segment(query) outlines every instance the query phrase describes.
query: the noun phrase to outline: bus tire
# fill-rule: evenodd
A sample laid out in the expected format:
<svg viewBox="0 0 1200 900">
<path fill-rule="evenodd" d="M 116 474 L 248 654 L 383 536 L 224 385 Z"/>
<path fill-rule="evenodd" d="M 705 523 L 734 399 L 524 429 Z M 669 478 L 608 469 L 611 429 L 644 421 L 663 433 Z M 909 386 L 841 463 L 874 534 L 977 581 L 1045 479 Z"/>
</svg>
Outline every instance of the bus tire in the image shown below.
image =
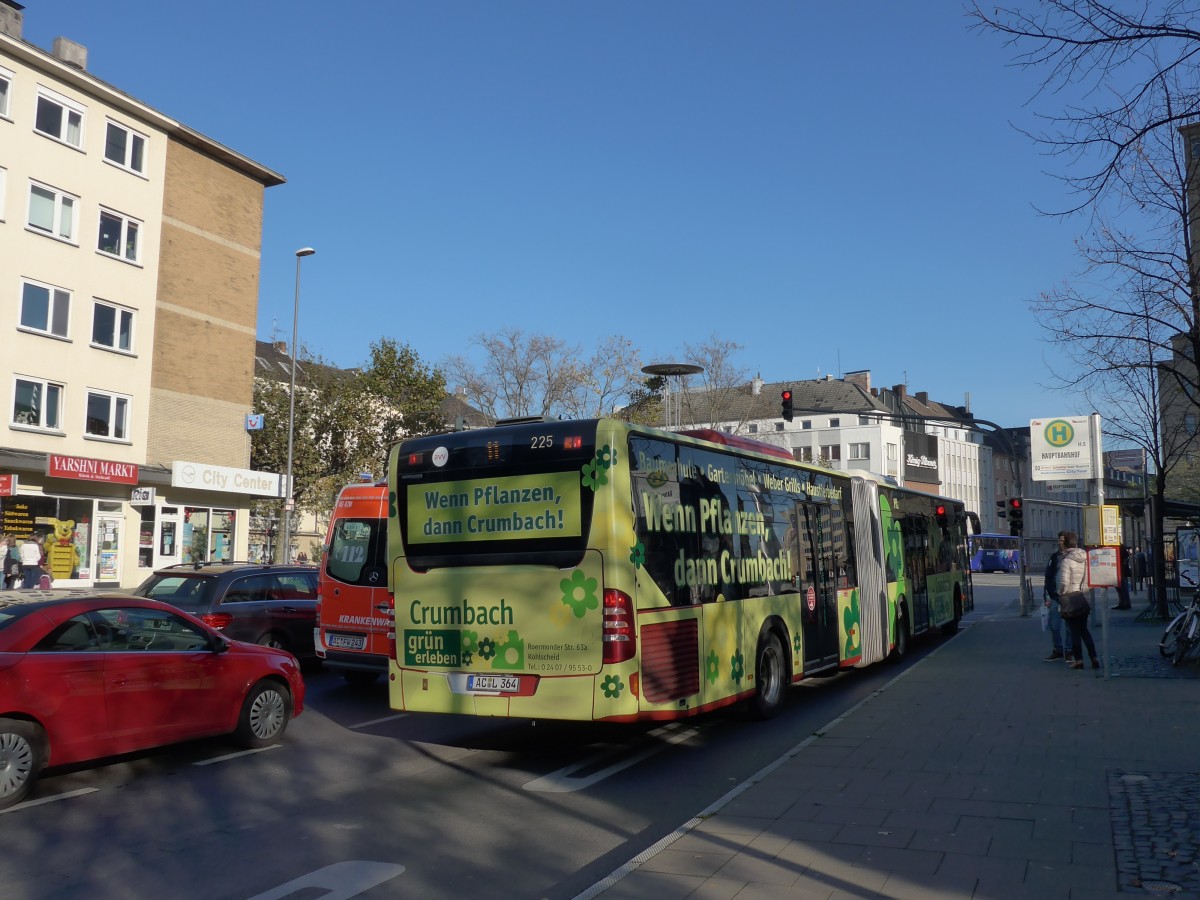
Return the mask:
<svg viewBox="0 0 1200 900">
<path fill-rule="evenodd" d="M 781 641 L 776 631 L 770 630 L 760 637 L 756 654 L 755 693 L 750 702 L 751 711 L 755 717 L 763 720 L 771 718 L 781 709 L 788 681 L 787 658 Z"/>
<path fill-rule="evenodd" d="M 907 656 L 910 634 L 906 605 L 902 602 L 898 602 L 896 608 L 895 623 L 895 642 L 887 657 L 887 661 L 891 663 L 899 663 Z"/>
<path fill-rule="evenodd" d="M 962 602 L 961 595 L 956 589 L 954 601 L 954 605 L 953 618 L 942 626 L 941 630 L 943 635 L 950 636 L 957 633 L 962 615 Z"/>
</svg>

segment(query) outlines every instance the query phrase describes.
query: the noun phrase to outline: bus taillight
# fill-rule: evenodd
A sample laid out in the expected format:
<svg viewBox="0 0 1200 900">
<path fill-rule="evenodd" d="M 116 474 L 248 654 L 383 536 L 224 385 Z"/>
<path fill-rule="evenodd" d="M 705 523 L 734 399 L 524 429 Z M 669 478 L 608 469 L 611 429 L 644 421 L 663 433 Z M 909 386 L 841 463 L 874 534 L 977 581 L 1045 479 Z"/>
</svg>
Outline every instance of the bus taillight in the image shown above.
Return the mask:
<svg viewBox="0 0 1200 900">
<path fill-rule="evenodd" d="M 397 655 L 396 630 L 393 628 L 388 631 L 387 637 L 388 645 L 388 654 L 391 659 L 397 659 Z"/>
<path fill-rule="evenodd" d="M 636 640 L 634 630 L 632 599 L 626 593 L 608 588 L 604 593 L 603 624 L 603 664 L 622 663 L 634 657 L 636 650 Z"/>
</svg>

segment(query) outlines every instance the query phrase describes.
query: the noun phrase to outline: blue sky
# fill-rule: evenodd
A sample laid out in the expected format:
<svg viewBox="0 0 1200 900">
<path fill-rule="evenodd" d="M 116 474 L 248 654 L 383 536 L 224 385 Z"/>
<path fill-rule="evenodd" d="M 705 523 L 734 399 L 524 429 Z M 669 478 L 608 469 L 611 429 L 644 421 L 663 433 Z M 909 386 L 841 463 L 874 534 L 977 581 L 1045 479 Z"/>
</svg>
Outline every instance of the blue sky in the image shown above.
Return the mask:
<svg viewBox="0 0 1200 900">
<path fill-rule="evenodd" d="M 1004 426 L 1026 425 L 1031 417 L 1085 413 L 1080 400 L 1047 388 L 1054 351 L 1029 309 L 1030 299 L 1071 278 L 1080 266 L 1073 243 L 1084 222 L 1051 220 L 1034 211 L 1063 202 L 1054 165 L 1012 126 L 1035 127 L 1034 75 L 1016 69 L 996 36 L 969 31 L 959 2 L 817 2 L 470 0 L 332 3 L 216 0 L 200 5 L 128 0 L 116 8 L 89 0 L 42 0 L 25 9 L 25 39 L 47 49 L 60 34 L 87 46 L 91 73 L 284 175 L 289 183 L 266 191 L 258 336 L 291 339 L 296 248 L 315 247 L 302 269 L 300 341 L 337 365 L 360 365 L 379 335 L 406 342 L 430 365 L 458 352 L 473 356 L 472 336 L 513 325 L 590 349 L 610 333 L 627 336 L 649 362 L 673 361 L 712 335 L 744 345 L 735 362 L 770 382 L 871 369 L 874 384 L 927 392 Z"/>
</svg>

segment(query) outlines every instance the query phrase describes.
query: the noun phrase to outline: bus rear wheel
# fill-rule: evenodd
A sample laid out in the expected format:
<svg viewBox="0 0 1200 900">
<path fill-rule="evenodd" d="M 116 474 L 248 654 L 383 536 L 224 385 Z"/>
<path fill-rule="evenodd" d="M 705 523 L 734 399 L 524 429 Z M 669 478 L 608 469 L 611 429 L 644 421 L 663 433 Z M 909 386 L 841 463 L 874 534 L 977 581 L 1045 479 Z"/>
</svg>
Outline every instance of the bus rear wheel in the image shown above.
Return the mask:
<svg viewBox="0 0 1200 900">
<path fill-rule="evenodd" d="M 894 626 L 895 630 L 895 641 L 892 649 L 887 657 L 888 662 L 898 663 L 907 656 L 910 633 L 908 625 L 908 618 L 903 603 L 897 603 Z"/>
<path fill-rule="evenodd" d="M 961 596 L 956 592 L 954 600 L 953 611 L 953 619 L 943 624 L 941 630 L 943 635 L 950 636 L 957 633 L 962 615 L 962 603 Z"/>
<path fill-rule="evenodd" d="M 760 638 L 756 659 L 756 692 L 750 703 L 753 714 L 760 719 L 768 719 L 774 716 L 782 706 L 787 681 L 786 658 L 781 641 L 775 631 L 770 631 Z"/>
</svg>

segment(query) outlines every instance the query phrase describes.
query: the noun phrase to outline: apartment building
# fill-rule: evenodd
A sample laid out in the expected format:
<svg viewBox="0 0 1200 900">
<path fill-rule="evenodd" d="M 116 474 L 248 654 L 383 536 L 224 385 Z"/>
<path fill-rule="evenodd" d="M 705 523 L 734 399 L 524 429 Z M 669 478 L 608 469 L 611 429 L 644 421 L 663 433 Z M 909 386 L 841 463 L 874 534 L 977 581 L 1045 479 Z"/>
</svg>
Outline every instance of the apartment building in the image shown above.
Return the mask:
<svg viewBox="0 0 1200 900">
<path fill-rule="evenodd" d="M 911 395 L 903 384 L 887 388 L 873 387 L 868 369 L 835 378 L 831 375 L 819 379 L 767 384 L 758 378 L 739 388 L 687 396 L 683 405 L 688 414 L 684 427 L 710 427 L 748 436 L 789 449 L 796 459 L 843 470 L 864 469 L 893 479 L 901 486 L 962 500 L 969 509 L 981 513 L 992 505 L 991 486 L 992 452 L 967 410 L 934 402 L 923 391 Z M 786 421 L 781 414 L 781 391 L 792 391 L 793 419 Z"/>
<path fill-rule="evenodd" d="M 199 559 L 239 558 L 246 554 L 251 499 L 280 495 L 280 475 L 250 471 L 246 415 L 251 412 L 264 191 L 284 178 L 88 73 L 86 47 L 60 37 L 49 52 L 22 40 L 23 6 L 0 0 L 0 373 L 5 410 L 0 425 L 0 531 L 21 538 L 35 534 L 47 549 L 47 566 L 55 585 L 136 585 L 156 566 Z"/>
</svg>

